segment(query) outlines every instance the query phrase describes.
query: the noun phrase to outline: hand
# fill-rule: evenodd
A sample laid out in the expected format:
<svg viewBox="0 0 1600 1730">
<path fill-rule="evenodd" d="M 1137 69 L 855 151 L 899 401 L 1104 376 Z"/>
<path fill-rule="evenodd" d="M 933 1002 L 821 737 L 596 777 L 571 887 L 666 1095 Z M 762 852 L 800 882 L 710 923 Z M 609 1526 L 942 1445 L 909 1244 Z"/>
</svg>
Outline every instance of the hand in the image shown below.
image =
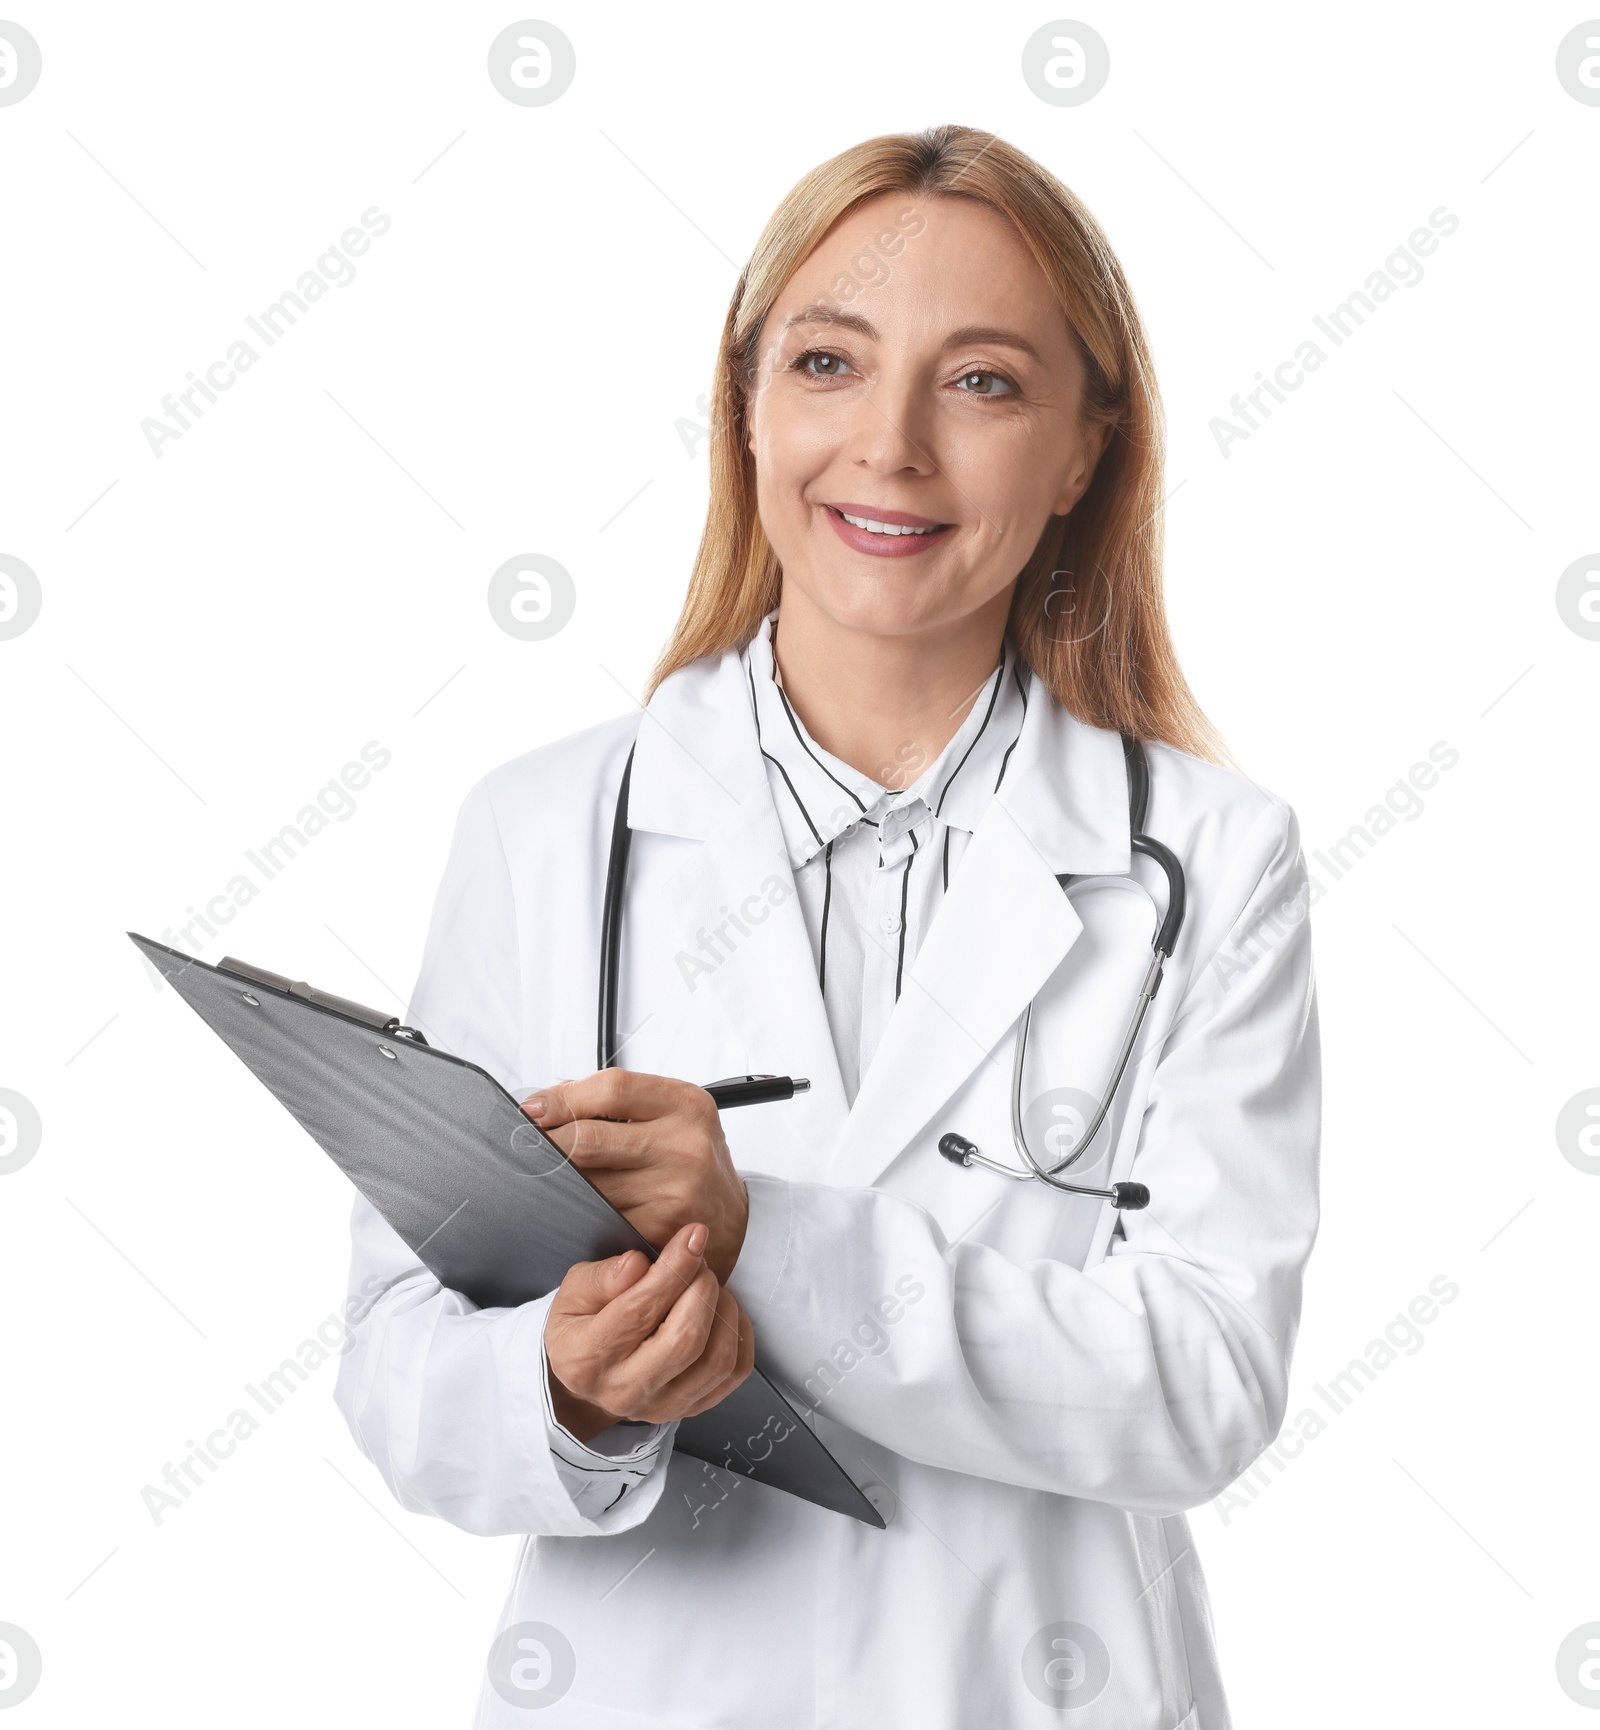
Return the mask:
<svg viewBox="0 0 1600 1730">
<path fill-rule="evenodd" d="M 548 1310 L 544 1342 L 557 1420 L 580 1441 L 587 1441 L 623 1417 L 658 1424 L 693 1415 L 719 1402 L 750 1374 L 754 1360 L 754 1333 L 749 1318 L 704 1262 L 705 1227 L 697 1222 L 676 1232 L 654 1264 L 637 1249 L 602 1262 L 577 1263 L 569 1270 Z"/>
<path fill-rule="evenodd" d="M 523 1102 L 522 1109 L 650 1244 L 660 1249 L 685 1223 L 702 1222 L 710 1232 L 704 1260 L 719 1282 L 725 1283 L 738 1260 L 748 1221 L 748 1195 L 730 1160 L 717 1109 L 705 1089 L 681 1081 L 613 1068 L 544 1089 Z"/>
</svg>

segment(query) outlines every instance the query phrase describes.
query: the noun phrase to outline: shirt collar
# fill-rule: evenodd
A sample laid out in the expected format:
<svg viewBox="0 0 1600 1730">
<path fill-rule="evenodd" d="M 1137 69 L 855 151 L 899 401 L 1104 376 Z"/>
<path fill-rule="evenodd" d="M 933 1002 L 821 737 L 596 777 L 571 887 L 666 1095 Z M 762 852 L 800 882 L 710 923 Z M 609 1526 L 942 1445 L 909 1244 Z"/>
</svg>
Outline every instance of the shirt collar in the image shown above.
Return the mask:
<svg viewBox="0 0 1600 1730">
<path fill-rule="evenodd" d="M 859 822 L 879 827 L 885 843 L 930 817 L 972 832 L 998 786 L 1027 712 L 1027 679 L 1010 644 L 1003 646 L 1000 664 L 971 698 L 959 728 L 937 758 L 905 785 L 882 785 L 824 750 L 810 736 L 784 694 L 770 643 L 777 614 L 769 615 L 741 657 L 750 691 L 762 754 L 791 865 L 798 869 Z M 885 766 L 886 783 L 917 769 L 914 758 L 903 766 Z"/>
</svg>

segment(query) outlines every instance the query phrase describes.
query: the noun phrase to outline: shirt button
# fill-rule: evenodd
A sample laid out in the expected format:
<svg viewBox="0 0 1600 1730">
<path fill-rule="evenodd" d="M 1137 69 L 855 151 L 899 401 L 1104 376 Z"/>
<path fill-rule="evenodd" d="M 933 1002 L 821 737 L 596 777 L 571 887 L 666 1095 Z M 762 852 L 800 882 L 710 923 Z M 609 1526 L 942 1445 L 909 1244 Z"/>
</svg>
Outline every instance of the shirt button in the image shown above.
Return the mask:
<svg viewBox="0 0 1600 1730">
<path fill-rule="evenodd" d="M 892 913 L 887 913 L 881 916 L 880 924 L 883 930 L 887 933 L 893 934 L 899 931 L 901 923 L 899 916 Z"/>
<path fill-rule="evenodd" d="M 864 1487 L 863 1494 L 887 1525 L 892 1521 L 895 1509 L 895 1498 L 886 1486 L 876 1483 L 872 1483 Z"/>
</svg>

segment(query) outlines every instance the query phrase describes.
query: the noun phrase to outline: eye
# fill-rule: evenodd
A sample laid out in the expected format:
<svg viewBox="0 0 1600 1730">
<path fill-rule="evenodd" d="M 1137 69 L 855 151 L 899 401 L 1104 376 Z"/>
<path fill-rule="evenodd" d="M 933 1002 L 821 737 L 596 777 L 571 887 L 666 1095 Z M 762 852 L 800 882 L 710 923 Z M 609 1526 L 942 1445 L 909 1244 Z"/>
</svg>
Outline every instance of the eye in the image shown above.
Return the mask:
<svg viewBox="0 0 1600 1730">
<path fill-rule="evenodd" d="M 1013 382 L 998 372 L 977 369 L 966 373 L 958 380 L 958 387 L 968 394 L 987 396 L 1001 396 L 1014 393 L 1016 388 Z"/>
<path fill-rule="evenodd" d="M 830 351 L 808 350 L 793 362 L 793 368 L 809 376 L 820 378 L 834 378 L 843 376 L 852 370 L 844 357 Z"/>
</svg>

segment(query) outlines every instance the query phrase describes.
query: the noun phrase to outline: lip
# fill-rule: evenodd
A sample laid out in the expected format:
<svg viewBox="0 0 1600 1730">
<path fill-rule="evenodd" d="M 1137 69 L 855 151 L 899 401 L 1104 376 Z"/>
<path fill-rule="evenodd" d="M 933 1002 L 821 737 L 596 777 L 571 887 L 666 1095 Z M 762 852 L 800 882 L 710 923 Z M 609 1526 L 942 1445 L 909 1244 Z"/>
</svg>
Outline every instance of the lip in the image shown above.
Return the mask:
<svg viewBox="0 0 1600 1730">
<path fill-rule="evenodd" d="M 828 504 L 826 508 L 899 527 L 928 528 L 942 526 L 938 520 L 912 514 L 907 512 L 866 505 L 858 503 L 841 501 Z"/>
<path fill-rule="evenodd" d="M 823 507 L 830 525 L 843 541 L 854 549 L 878 557 L 912 557 L 942 542 L 954 529 L 954 525 L 906 512 L 850 502 L 836 504 L 825 503 Z M 931 529 L 929 534 L 886 536 L 857 527 L 844 519 L 845 513 L 897 527 Z"/>
</svg>

